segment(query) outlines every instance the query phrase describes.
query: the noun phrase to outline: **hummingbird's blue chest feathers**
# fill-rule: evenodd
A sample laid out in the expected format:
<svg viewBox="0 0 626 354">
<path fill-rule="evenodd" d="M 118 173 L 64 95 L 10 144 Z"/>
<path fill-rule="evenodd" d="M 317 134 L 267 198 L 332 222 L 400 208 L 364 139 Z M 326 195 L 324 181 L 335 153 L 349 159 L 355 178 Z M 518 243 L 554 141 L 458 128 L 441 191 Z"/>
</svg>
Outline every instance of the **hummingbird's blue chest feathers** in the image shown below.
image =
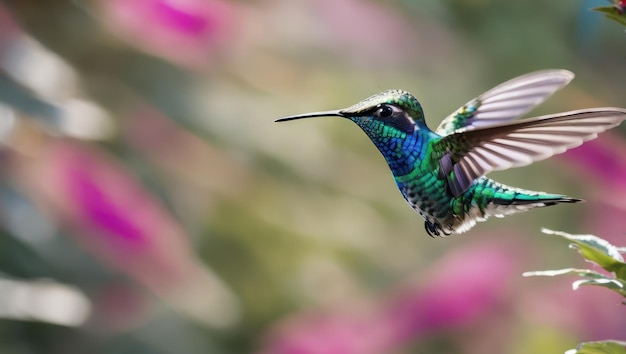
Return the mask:
<svg viewBox="0 0 626 354">
<path fill-rule="evenodd" d="M 371 120 L 363 120 L 356 118 L 352 120 L 362 128 L 383 156 L 388 164 L 394 176 L 401 176 L 411 173 L 414 169 L 419 167 L 426 155 L 430 141 L 437 138 L 439 136 L 427 129 L 414 129 L 409 133 L 391 128 L 379 122 Z"/>
</svg>

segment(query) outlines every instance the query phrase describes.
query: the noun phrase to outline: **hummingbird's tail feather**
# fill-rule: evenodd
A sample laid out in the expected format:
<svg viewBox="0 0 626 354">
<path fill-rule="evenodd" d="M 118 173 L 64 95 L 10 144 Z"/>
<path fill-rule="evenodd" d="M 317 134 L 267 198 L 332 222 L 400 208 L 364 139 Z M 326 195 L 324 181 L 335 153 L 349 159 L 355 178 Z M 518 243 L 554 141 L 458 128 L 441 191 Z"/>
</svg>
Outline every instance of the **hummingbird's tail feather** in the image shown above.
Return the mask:
<svg viewBox="0 0 626 354">
<path fill-rule="evenodd" d="M 575 203 L 582 202 L 583 200 L 562 195 L 548 194 L 548 193 L 518 190 L 511 199 L 495 199 L 486 206 L 485 211 L 485 218 L 489 216 L 502 217 L 515 213 L 527 211 L 534 208 L 551 206 L 561 203 Z"/>
<path fill-rule="evenodd" d="M 513 214 L 530 210 L 536 208 L 550 206 L 562 203 L 574 203 L 583 202 L 584 200 L 563 195 L 527 190 L 508 186 L 494 181 L 486 177 L 482 177 L 474 183 L 472 187 L 461 196 L 455 200 L 454 204 L 457 221 L 453 228 L 453 233 L 461 233 L 468 230 L 478 222 L 484 221 L 491 216 L 498 217 L 502 217 Z M 462 212 L 457 208 L 469 205 L 472 207 L 466 208 Z"/>
<path fill-rule="evenodd" d="M 499 192 L 495 193 L 492 198 L 487 198 L 482 202 L 487 202 L 484 209 L 486 216 L 492 216 L 501 217 L 507 215 L 525 211 L 535 208 L 555 205 L 561 203 L 576 203 L 583 200 L 559 194 L 552 194 L 543 192 L 526 190 L 507 186 L 497 183 L 493 183 L 499 186 Z"/>
<path fill-rule="evenodd" d="M 584 202 L 584 200 L 563 195 L 548 194 L 541 192 L 536 192 L 520 190 L 521 194 L 516 195 L 511 199 L 495 199 L 491 202 L 496 205 L 504 205 L 525 206 L 537 204 L 535 207 L 549 206 L 561 203 L 573 203 Z"/>
</svg>

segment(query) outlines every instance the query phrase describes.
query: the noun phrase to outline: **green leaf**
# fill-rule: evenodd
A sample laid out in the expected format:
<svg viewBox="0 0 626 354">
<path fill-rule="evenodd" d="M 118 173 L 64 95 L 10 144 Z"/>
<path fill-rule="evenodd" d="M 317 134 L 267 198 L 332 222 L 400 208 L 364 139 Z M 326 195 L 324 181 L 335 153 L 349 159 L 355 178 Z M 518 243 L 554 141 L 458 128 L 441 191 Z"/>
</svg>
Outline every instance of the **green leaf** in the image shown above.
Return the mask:
<svg viewBox="0 0 626 354">
<path fill-rule="evenodd" d="M 597 7 L 590 9 L 594 11 L 600 12 L 606 15 L 620 15 L 616 8 L 613 6 L 600 6 L 602 7 Z"/>
<path fill-rule="evenodd" d="M 576 290 L 583 285 L 592 285 L 601 286 L 613 290 L 626 297 L 626 288 L 624 283 L 618 279 L 610 278 L 605 278 L 603 279 L 583 279 L 573 282 L 572 285 L 573 289 Z"/>
<path fill-rule="evenodd" d="M 614 246 L 605 240 L 592 235 L 572 235 L 564 232 L 545 229 L 541 231 L 546 234 L 560 236 L 570 241 L 579 251 L 584 258 L 599 265 L 606 270 L 613 273 L 622 280 L 626 280 L 626 264 L 618 248 Z"/>
<path fill-rule="evenodd" d="M 601 286 L 617 292 L 626 298 L 626 282 L 616 278 L 610 277 L 592 270 L 585 269 L 565 268 L 567 269 L 541 271 L 527 272 L 523 273 L 524 277 L 533 276 L 555 276 L 569 274 L 574 274 L 585 278 L 572 283 L 573 290 L 577 290 L 581 285 L 592 285 Z"/>
<path fill-rule="evenodd" d="M 593 270 L 584 269 L 568 268 L 564 268 L 566 269 L 554 270 L 538 271 L 526 272 L 521 275 L 526 277 L 533 276 L 553 276 L 569 274 L 573 274 L 585 277 L 592 278 L 606 278 L 606 276 Z"/>
<path fill-rule="evenodd" d="M 626 354 L 626 342 L 614 341 L 600 341 L 598 342 L 587 342 L 579 344 L 576 349 L 569 350 L 564 354 Z"/>
<path fill-rule="evenodd" d="M 624 14 L 620 14 L 617 9 L 613 6 L 605 6 L 601 7 L 597 7 L 592 9 L 592 10 L 603 13 L 606 17 L 619 23 L 625 26 L 626 26 L 626 15 Z"/>
</svg>

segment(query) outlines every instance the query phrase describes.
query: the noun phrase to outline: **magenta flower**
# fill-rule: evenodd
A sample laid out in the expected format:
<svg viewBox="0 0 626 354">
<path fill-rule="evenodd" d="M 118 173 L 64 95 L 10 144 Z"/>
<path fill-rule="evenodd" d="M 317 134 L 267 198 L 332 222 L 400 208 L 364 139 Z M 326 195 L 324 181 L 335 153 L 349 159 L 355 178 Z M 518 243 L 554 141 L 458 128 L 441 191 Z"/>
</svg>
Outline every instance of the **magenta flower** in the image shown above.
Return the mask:
<svg viewBox="0 0 626 354">
<path fill-rule="evenodd" d="M 36 166 L 32 166 L 30 181 L 44 193 L 48 202 L 73 229 L 78 230 L 79 241 L 112 265 L 132 273 L 143 281 L 156 286 L 173 282 L 183 276 L 184 268 L 179 257 L 188 252 L 185 235 L 159 202 L 150 196 L 136 180 L 106 155 L 81 144 L 63 142 L 48 146 L 45 154 Z M 146 267 L 145 263 L 149 263 L 151 267 Z"/>
<path fill-rule="evenodd" d="M 22 161 L 19 178 L 35 199 L 41 200 L 51 214 L 59 220 L 82 245 L 104 263 L 136 280 L 177 308 L 202 321 L 216 325 L 233 322 L 236 312 L 235 299 L 215 275 L 202 265 L 192 251 L 185 233 L 160 202 L 144 189 L 132 175 L 105 153 L 76 142 L 51 140 L 35 161 L 28 160 Z"/>
<path fill-rule="evenodd" d="M 580 176 L 585 177 L 591 187 L 585 199 L 590 201 L 586 204 L 589 210 L 587 232 L 597 235 L 619 246 L 626 246 L 623 237 L 626 227 L 626 222 L 623 217 L 626 212 L 626 162 L 623 157 L 626 153 L 626 144 L 622 138 L 611 132 L 607 132 L 598 138 L 568 152 L 563 155 L 564 160 L 570 164 Z M 595 189 L 595 195 L 591 194 Z"/>
<path fill-rule="evenodd" d="M 392 352 L 409 343 L 442 330 L 475 324 L 480 319 L 492 312 L 503 302 L 508 290 L 509 279 L 521 273 L 517 268 L 519 253 L 504 245 L 483 244 L 469 247 L 450 254 L 426 271 L 424 280 L 415 285 L 401 286 L 395 295 L 365 310 L 343 310 L 309 312 L 304 314 L 297 314 L 279 324 L 268 336 L 265 349 L 261 353 L 274 354 L 368 354 Z"/>
<path fill-rule="evenodd" d="M 380 314 L 372 313 L 336 311 L 330 312 L 320 311 L 297 315 L 293 318 L 287 320 L 277 327 L 268 339 L 268 348 L 261 353 L 268 354 L 370 354 L 385 353 L 392 345 L 389 329 L 386 324 L 380 321 Z"/>
<path fill-rule="evenodd" d="M 613 192 L 626 193 L 626 162 L 623 157 L 626 153 L 626 144 L 623 139 L 619 137 L 613 132 L 606 132 L 597 139 L 587 142 L 581 146 L 568 151 L 561 156 L 581 173 L 594 180 L 598 186 L 605 186 Z"/>
<path fill-rule="evenodd" d="M 149 53 L 159 56 L 183 66 L 194 68 L 202 68 L 215 59 L 226 44 L 234 39 L 234 30 L 236 11 L 234 5 L 224 0 L 187 0 L 183 1 L 165 0 L 101 0 L 100 6 L 106 23 L 111 31 L 117 34 L 120 38 Z"/>
<path fill-rule="evenodd" d="M 432 266 L 425 279 L 415 286 L 405 287 L 401 294 L 386 306 L 387 322 L 394 326 L 397 338 L 402 341 L 420 337 L 428 333 L 444 329 L 470 325 L 500 304 L 507 293 L 509 280 L 518 274 L 516 264 L 520 255 L 502 245 L 482 244 L 469 247 L 450 253 L 442 260 Z"/>
</svg>

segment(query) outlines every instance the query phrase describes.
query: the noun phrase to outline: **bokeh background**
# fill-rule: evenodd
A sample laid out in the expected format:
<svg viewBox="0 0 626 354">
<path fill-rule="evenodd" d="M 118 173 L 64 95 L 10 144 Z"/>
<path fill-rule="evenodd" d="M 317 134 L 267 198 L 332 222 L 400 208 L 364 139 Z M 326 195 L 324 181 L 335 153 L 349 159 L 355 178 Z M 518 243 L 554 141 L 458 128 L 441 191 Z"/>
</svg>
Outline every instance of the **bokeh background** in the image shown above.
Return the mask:
<svg viewBox="0 0 626 354">
<path fill-rule="evenodd" d="M 526 188 L 568 194 L 588 200 L 583 204 L 557 206 L 480 224 L 465 235 L 439 239 L 427 238 L 421 218 L 404 203 L 382 158 L 364 134 L 347 121 L 328 119 L 276 124 L 272 120 L 283 115 L 345 107 L 385 88 L 404 88 L 419 97 L 432 127 L 452 111 L 494 85 L 529 71 L 562 67 L 578 74 L 574 82 L 532 113 L 541 114 L 596 106 L 626 106 L 626 34 L 623 27 L 588 9 L 605 1 L 377 0 L 6 0 L 0 4 L 0 348 L 2 354 L 57 353 L 245 353 L 274 354 L 485 353 L 560 353 L 584 340 L 626 339 L 626 312 L 618 296 L 603 289 L 584 288 L 572 293 L 569 279 L 522 278 L 521 272 L 581 265 L 580 258 L 561 241 L 540 235 L 540 227 L 597 235 L 626 246 L 626 127 L 619 127 L 580 148 L 531 166 L 492 174 L 499 181 Z"/>
</svg>

